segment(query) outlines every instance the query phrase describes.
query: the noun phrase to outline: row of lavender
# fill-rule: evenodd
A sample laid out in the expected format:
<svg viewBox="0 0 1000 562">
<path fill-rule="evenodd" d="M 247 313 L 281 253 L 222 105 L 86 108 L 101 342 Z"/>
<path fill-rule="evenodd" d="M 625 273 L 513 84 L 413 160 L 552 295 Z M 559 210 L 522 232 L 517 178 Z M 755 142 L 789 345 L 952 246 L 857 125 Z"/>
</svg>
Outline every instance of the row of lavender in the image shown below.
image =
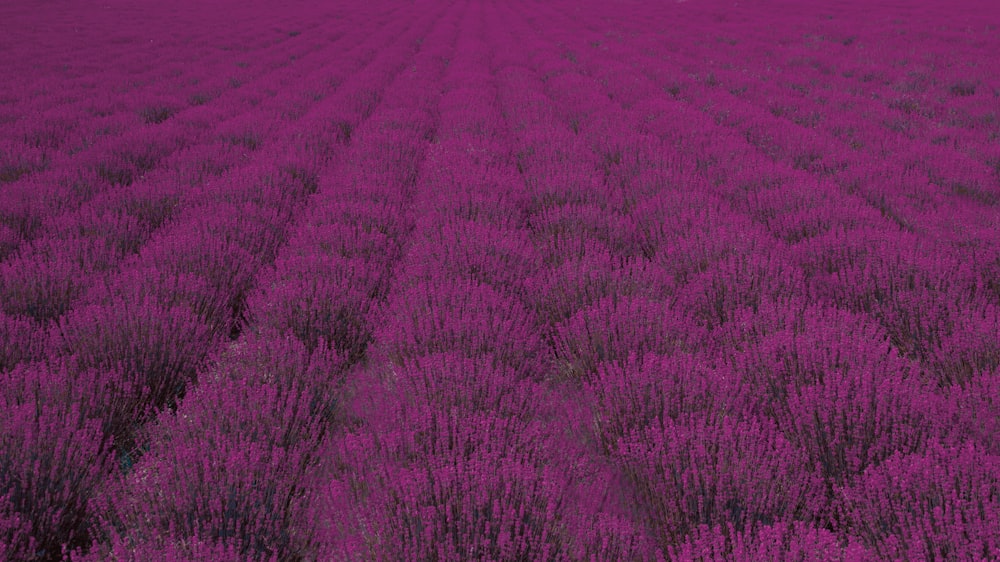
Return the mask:
<svg viewBox="0 0 1000 562">
<path fill-rule="evenodd" d="M 498 81 L 490 72 L 491 45 L 483 40 L 493 26 L 503 25 L 477 4 L 467 13 L 443 80 L 437 141 L 429 150 L 415 187 L 413 235 L 397 268 L 391 294 L 376 314 L 377 328 L 351 409 L 360 425 L 332 442 L 331 454 L 343 460 L 326 489 L 325 517 L 332 520 L 327 560 L 531 560 L 613 558 L 620 552 L 589 531 L 592 523 L 613 539 L 617 519 L 608 518 L 601 509 L 602 497 L 590 495 L 608 489 L 607 475 L 590 459 L 581 439 L 585 417 L 571 415 L 572 402 L 550 385 L 551 355 L 539 317 L 530 306 L 531 281 L 546 269 L 523 224 L 529 210 L 511 145 L 517 143 L 502 113 Z"/>
<path fill-rule="evenodd" d="M 42 235 L 25 243 L 2 265 L 4 353 L 3 362 L 3 555 L 15 559 L 59 559 L 64 551 L 88 546 L 121 518 L 102 507 L 116 499 L 104 492 L 152 446 L 152 437 L 143 425 L 161 410 L 174 408 L 207 360 L 245 327 L 246 299 L 262 267 L 273 261 L 308 196 L 317 190 L 320 171 L 337 152 L 358 120 L 372 113 L 378 90 L 358 78 L 380 48 L 398 39 L 404 52 L 418 35 L 399 39 L 398 34 L 412 25 L 408 17 L 398 16 L 382 25 L 375 19 L 368 26 L 342 30 L 316 57 L 267 75 L 266 79 L 312 86 L 315 90 L 274 92 L 244 106 L 242 113 L 228 120 L 229 103 L 209 104 L 174 117 L 217 133 L 189 137 L 194 148 L 170 164 L 156 166 L 148 177 L 114 183 L 108 192 L 63 215 L 42 217 Z M 242 137 L 254 133 L 255 142 L 232 157 L 227 125 L 236 125 Z M 203 173 L 194 182 L 182 172 L 200 168 Z"/>
<path fill-rule="evenodd" d="M 343 423 L 340 406 L 352 365 L 364 354 L 369 330 L 366 312 L 385 290 L 394 249 L 406 226 L 395 221 L 406 206 L 401 197 L 420 157 L 416 144 L 428 141 L 435 120 L 425 107 L 435 64 L 449 48 L 447 39 L 454 22 L 436 6 L 411 22 L 402 14 L 393 23 L 407 25 L 371 40 L 385 46 L 370 65 L 355 74 L 331 101 L 316 110 L 337 128 L 312 131 L 328 139 L 345 141 L 344 152 L 318 174 L 317 188 L 300 222 L 270 268 L 266 268 L 247 302 L 248 324 L 241 337 L 206 366 L 196 386 L 174 412 L 162 414 L 149 432 L 150 450 L 143 460 L 97 500 L 109 544 L 96 546 L 90 557 L 141 560 L 162 556 L 178 560 L 315 559 L 322 535 L 309 507 L 325 463 L 319 449 L 326 435 Z M 389 208 L 372 208 L 377 201 L 391 201 Z"/>
</svg>

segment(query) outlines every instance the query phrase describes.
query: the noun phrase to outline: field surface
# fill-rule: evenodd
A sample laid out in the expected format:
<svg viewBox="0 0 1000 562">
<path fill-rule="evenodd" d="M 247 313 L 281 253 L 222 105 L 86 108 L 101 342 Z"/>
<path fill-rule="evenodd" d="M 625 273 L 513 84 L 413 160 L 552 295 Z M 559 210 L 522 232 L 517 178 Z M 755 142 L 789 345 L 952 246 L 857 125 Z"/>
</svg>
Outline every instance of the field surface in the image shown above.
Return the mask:
<svg viewBox="0 0 1000 562">
<path fill-rule="evenodd" d="M 309 1 L 9 0 L 0 4 L 0 561 L 170 562 L 511 561 L 1000 561 L 1000 9 L 990 2 L 746 1 L 391 0 Z"/>
</svg>

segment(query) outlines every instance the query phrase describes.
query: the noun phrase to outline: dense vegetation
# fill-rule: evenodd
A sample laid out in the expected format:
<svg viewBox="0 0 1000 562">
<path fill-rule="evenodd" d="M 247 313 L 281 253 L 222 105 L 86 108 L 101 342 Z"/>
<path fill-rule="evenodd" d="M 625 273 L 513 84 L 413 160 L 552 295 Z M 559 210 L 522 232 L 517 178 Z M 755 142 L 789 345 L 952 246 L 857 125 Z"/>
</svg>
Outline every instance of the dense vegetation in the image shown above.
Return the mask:
<svg viewBox="0 0 1000 562">
<path fill-rule="evenodd" d="M 505 2 L 486 0 L 316 2 L 91 0 L 51 6 L 16 0 L 0 5 L 0 417 L 0 560 L 320 561 L 387 560 L 979 561 L 1000 559 L 1000 175 L 1000 12 L 968 0 L 879 8 L 857 1 Z"/>
</svg>

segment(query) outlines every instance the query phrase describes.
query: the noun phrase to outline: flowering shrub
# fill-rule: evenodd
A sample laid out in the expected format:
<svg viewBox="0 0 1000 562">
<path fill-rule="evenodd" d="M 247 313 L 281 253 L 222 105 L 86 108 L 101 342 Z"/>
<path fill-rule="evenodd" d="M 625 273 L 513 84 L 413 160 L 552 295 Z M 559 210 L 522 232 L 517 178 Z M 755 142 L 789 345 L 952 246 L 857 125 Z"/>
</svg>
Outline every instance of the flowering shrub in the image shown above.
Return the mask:
<svg viewBox="0 0 1000 562">
<path fill-rule="evenodd" d="M 525 297 L 535 308 L 540 310 L 550 325 L 556 325 L 566 321 L 577 312 L 613 295 L 641 297 L 659 300 L 665 299 L 672 295 L 675 289 L 669 275 L 656 263 L 640 258 L 615 258 L 605 246 L 590 240 L 585 240 L 581 256 L 571 256 L 558 266 L 544 270 L 534 279 L 529 281 L 532 289 Z"/>
<path fill-rule="evenodd" d="M 120 306 L 124 302 L 130 306 L 147 301 L 156 302 L 165 309 L 180 308 L 187 308 L 203 323 L 210 327 L 213 333 L 222 333 L 223 325 L 228 330 L 229 303 L 210 284 L 204 276 L 189 272 L 179 271 L 139 263 L 118 272 L 117 278 L 99 281 L 89 288 L 86 298 L 87 304 L 98 304 L 112 308 Z"/>
<path fill-rule="evenodd" d="M 521 380 L 518 373 L 489 354 L 467 355 L 459 350 L 428 354 L 408 359 L 400 365 L 391 367 L 389 380 L 406 396 L 423 403 L 429 403 L 446 410 L 453 408 L 470 413 L 490 412 L 506 416 L 514 416 L 528 410 L 531 402 L 536 399 L 537 388 L 527 380 Z"/>
<path fill-rule="evenodd" d="M 545 459 L 550 454 L 540 446 L 545 434 L 538 422 L 521 416 L 509 417 L 487 411 L 467 412 L 457 409 L 443 410 L 419 400 L 407 405 L 382 398 L 375 401 L 389 408 L 379 408 L 373 422 L 379 434 L 350 435 L 341 441 L 334 453 L 347 463 L 328 490 L 326 517 L 330 518 L 327 548 L 331 551 L 350 545 L 360 549 L 347 553 L 378 558 L 457 559 L 471 555 L 498 559 L 519 559 L 523 558 L 566 559 L 571 545 L 567 537 L 567 524 L 560 515 L 571 482 Z"/>
<path fill-rule="evenodd" d="M 453 219 L 433 229 L 424 240 L 417 241 L 411 249 L 419 265 L 407 271 L 414 277 L 429 279 L 445 273 L 455 276 L 472 279 L 496 289 L 519 297 L 527 293 L 526 281 L 537 274 L 539 260 L 527 234 L 522 231 L 501 228 L 475 222 Z"/>
<path fill-rule="evenodd" d="M 294 338 L 262 337 L 243 341 L 218 358 L 173 413 L 164 413 L 147 432 L 152 446 L 138 466 L 128 472 L 109 496 L 96 500 L 109 533 L 124 541 L 174 540 L 189 536 L 234 546 L 242 556 L 266 560 L 273 556 L 284 559 L 310 549 L 307 521 L 299 517 L 310 471 L 317 463 L 316 449 L 336 419 L 341 367 L 339 359 L 324 352 L 311 354 Z M 216 452 L 206 458 L 204 449 Z"/>
<path fill-rule="evenodd" d="M 738 307 L 757 307 L 763 299 L 802 291 L 803 280 L 799 270 L 774 253 L 757 254 L 732 254 L 691 280 L 686 288 L 678 294 L 678 307 L 688 312 L 710 330 L 730 320 L 730 311 Z"/>
<path fill-rule="evenodd" d="M 520 302 L 489 287 L 473 281 L 449 281 L 440 278 L 400 290 L 397 299 L 386 304 L 386 310 L 393 312 L 376 328 L 375 340 L 384 344 L 381 353 L 397 364 L 408 358 L 435 352 L 457 350 L 473 356 L 487 352 L 522 375 L 540 376 L 548 367 L 547 350 L 537 331 L 529 329 L 536 322 L 530 312 Z"/>
<path fill-rule="evenodd" d="M 631 353 L 641 354 L 650 353 L 667 355 L 677 352 L 692 351 L 705 337 L 704 330 L 692 324 L 691 320 L 664 303 L 638 297 L 621 297 L 613 295 L 602 299 L 558 326 L 555 348 L 556 358 L 561 363 L 562 376 L 584 380 L 592 376 L 600 362 L 625 361 Z"/>
<path fill-rule="evenodd" d="M 814 527 L 799 521 L 777 523 L 761 527 L 756 533 L 734 532 L 719 526 L 713 527 L 702 525 L 679 545 L 668 549 L 671 560 L 686 561 L 724 561 L 750 562 L 758 560 L 813 562 L 846 562 L 852 560 L 874 559 L 876 555 L 853 537 L 849 537 L 846 547 L 835 534 L 825 529 Z"/>
<path fill-rule="evenodd" d="M 111 527 L 108 533 L 118 533 L 118 540 L 130 545 L 151 540 L 172 541 L 188 537 L 231 545 L 246 559 L 267 560 L 276 554 L 279 558 L 301 548 L 287 529 L 305 529 L 306 521 L 292 518 L 301 500 L 294 471 L 284 467 L 301 463 L 301 451 L 281 449 L 234 437 L 217 441 L 214 456 L 205 457 L 199 440 L 190 441 L 179 435 L 166 452 L 151 450 L 137 468 L 127 476 L 121 488 L 110 490 L 95 503 Z"/>
<path fill-rule="evenodd" d="M 768 333 L 745 347 L 744 351 L 732 355 L 733 363 L 758 399 L 753 408 L 769 415 L 780 413 L 787 393 L 792 389 L 821 383 L 834 374 L 847 374 L 858 377 L 860 372 L 876 381 L 893 377 L 916 377 L 920 372 L 919 365 L 902 357 L 891 345 L 884 329 L 869 317 L 834 308 L 807 306 L 796 313 L 792 305 L 784 304 L 784 311 Z M 768 307 L 766 317 L 778 311 Z"/>
<path fill-rule="evenodd" d="M 955 388 L 949 395 L 949 400 L 953 405 L 952 412 L 958 414 L 951 426 L 955 428 L 955 434 L 977 442 L 985 451 L 995 455 L 1000 451 L 1000 433 L 997 433 L 1000 417 L 995 406 L 1000 395 L 1000 382 L 996 371 L 976 377 L 966 382 L 965 388 Z"/>
<path fill-rule="evenodd" d="M 286 235 L 285 228 L 291 218 L 289 209 L 283 209 L 277 206 L 264 206 L 251 202 L 239 204 L 235 203 L 226 205 L 213 204 L 200 213 L 198 208 L 192 211 L 200 216 L 200 220 L 195 230 L 206 239 L 225 241 L 238 246 L 263 263 L 272 262 L 279 247 L 284 243 Z"/>
<path fill-rule="evenodd" d="M 43 339 L 39 337 L 41 331 L 38 326 L 26 319 L 8 316 L 0 312 L 0 373 L 12 369 L 20 363 L 39 359 L 43 351 Z"/>
<path fill-rule="evenodd" d="M 259 261 L 236 243 L 213 237 L 205 237 L 192 233 L 183 233 L 166 238 L 154 246 L 149 244 L 143 251 L 143 260 L 162 271 L 177 274 L 188 273 L 204 277 L 215 294 L 214 298 L 226 303 L 225 316 L 221 318 L 213 318 L 210 324 L 222 324 L 228 328 L 239 325 L 243 320 L 246 296 L 253 286 L 255 274 L 259 267 Z"/>
<path fill-rule="evenodd" d="M 821 481 L 812 471 L 802 453 L 786 440 L 773 425 L 764 421 L 725 416 L 719 418 L 702 417 L 685 422 L 664 421 L 663 427 L 651 427 L 631 433 L 621 440 L 618 455 L 635 490 L 636 497 L 641 499 L 647 522 L 662 548 L 675 543 L 700 525 L 723 526 L 724 530 L 755 532 L 757 527 L 818 517 L 826 507 Z"/>
<path fill-rule="evenodd" d="M 807 452 L 813 466 L 819 467 L 823 475 L 838 484 L 861 473 L 869 466 L 876 465 L 897 452 L 921 452 L 931 438 L 944 435 L 946 428 L 939 427 L 937 397 L 914 381 L 898 376 L 877 377 L 866 371 L 848 372 L 832 373 L 820 384 L 808 386 L 796 391 L 787 399 L 789 415 L 780 422 L 789 440 Z"/>
<path fill-rule="evenodd" d="M 52 333 L 49 352 L 52 356 L 72 357 L 79 370 L 98 369 L 118 376 L 115 387 L 109 390 L 109 416 L 114 420 L 113 427 L 120 428 L 153 408 L 173 407 L 178 397 L 182 396 L 186 385 L 195 376 L 195 370 L 213 346 L 215 340 L 208 326 L 201 322 L 189 309 L 182 307 L 166 307 L 148 298 L 138 302 L 120 301 L 113 305 L 91 305 L 78 308 L 62 318 Z M 116 431 L 118 437 L 124 436 Z"/>
<path fill-rule="evenodd" d="M 141 221 L 124 210 L 110 209 L 103 209 L 101 204 L 86 205 L 70 217 L 62 216 L 57 224 L 47 228 L 54 238 L 49 244 L 76 249 L 80 253 L 78 258 L 88 270 L 104 271 L 117 265 L 121 258 L 137 253 L 141 247 L 149 239 L 150 231 Z M 36 247 L 39 247 L 40 240 L 36 240 Z"/>
<path fill-rule="evenodd" d="M 1000 365 L 1000 352 L 995 345 L 995 336 L 1000 333 L 1000 309 L 993 305 L 970 304 L 962 307 L 962 313 L 954 315 L 954 324 L 949 333 L 941 336 L 940 341 L 931 352 L 928 360 L 934 378 L 939 385 L 946 387 L 963 384 L 973 378 L 993 373 Z"/>
<path fill-rule="evenodd" d="M 990 559 L 1000 554 L 1000 533 L 996 524 L 1000 513 L 997 491 L 1000 484 L 1000 465 L 997 458 L 971 443 L 951 446 L 935 442 L 926 452 L 910 455 L 897 455 L 875 468 L 869 469 L 857 485 L 844 490 L 843 504 L 849 519 L 848 528 L 879 556 L 884 558 L 951 559 Z"/>
<path fill-rule="evenodd" d="M 705 418 L 713 419 L 740 411 L 742 390 L 734 373 L 725 367 L 712 368 L 696 356 L 682 353 L 667 356 L 650 353 L 640 356 L 633 353 L 625 361 L 600 363 L 593 378 L 585 384 L 588 393 L 593 397 L 595 409 L 595 424 L 606 454 L 614 454 L 620 439 L 649 427 L 664 428 Z"/>
<path fill-rule="evenodd" d="M 138 562 L 142 560 L 157 559 L 172 562 L 238 562 L 246 559 L 236 548 L 229 544 L 204 541 L 195 537 L 184 537 L 169 540 L 159 539 L 150 539 L 139 542 L 128 542 L 118 538 L 113 539 L 110 547 L 95 548 L 88 554 L 75 553 L 71 560 L 83 562 L 96 562 L 102 560 L 112 560 L 116 562 Z M 266 561 L 271 562 L 278 559 L 275 555 Z"/>
<path fill-rule="evenodd" d="M 677 239 L 661 245 L 655 255 L 654 260 L 672 274 L 678 284 L 693 282 L 695 278 L 707 272 L 711 266 L 732 254 L 739 254 L 735 261 L 745 260 L 747 256 L 758 254 L 767 246 L 761 239 L 755 236 L 752 229 L 739 224 L 737 216 L 731 220 L 713 226 L 711 222 L 701 224 Z"/>
<path fill-rule="evenodd" d="M 362 356 L 372 336 L 367 316 L 371 311 L 374 297 L 380 293 L 379 281 L 362 261 L 319 255 L 284 258 L 278 262 L 276 271 L 265 275 L 261 282 L 261 288 L 248 298 L 247 307 L 257 325 L 271 327 L 279 332 L 290 331 L 311 350 L 322 345 L 331 346 L 354 361 Z"/>
<path fill-rule="evenodd" d="M 88 500 L 113 470 L 113 458 L 110 454 L 110 441 L 103 433 L 100 420 L 89 418 L 78 405 L 68 401 L 48 401 L 30 395 L 23 401 L 16 396 L 4 396 L 0 418 L 0 494 L 4 500 L 0 520 L 4 521 L 0 541 L 12 556 L 22 556 L 28 558 L 57 558 L 65 547 L 75 548 L 89 546 L 91 522 L 88 511 Z"/>
<path fill-rule="evenodd" d="M 601 242 L 618 255 L 629 255 L 633 252 L 629 244 L 630 219 L 617 213 L 610 213 L 592 204 L 569 204 L 564 206 L 548 208 L 532 215 L 529 221 L 535 238 L 540 241 L 545 255 L 550 255 L 557 260 L 562 259 L 567 249 L 581 243 L 578 239 Z"/>
<path fill-rule="evenodd" d="M 37 546 L 34 538 L 31 534 L 31 523 L 23 518 L 21 514 L 12 509 L 11 493 L 0 498 L 0 555 L 9 559 L 22 558 L 27 558 L 37 552 Z"/>
<path fill-rule="evenodd" d="M 245 423 L 260 424 L 255 430 L 252 425 L 236 425 L 232 431 L 241 435 L 255 437 L 257 430 L 276 439 L 281 436 L 276 442 L 284 447 L 300 442 L 319 439 L 338 413 L 336 406 L 343 388 L 345 363 L 342 357 L 327 349 L 310 350 L 294 337 L 265 330 L 261 335 L 247 337 L 221 353 L 201 377 L 202 383 L 186 408 L 205 409 L 198 419 L 205 421 L 207 417 L 232 420 L 232 417 L 213 409 L 212 404 L 225 397 L 226 389 L 231 390 L 233 399 L 239 399 L 248 392 L 266 395 L 268 401 L 277 404 L 272 411 L 262 408 L 252 414 L 261 417 L 261 421 L 249 420 Z M 266 416 L 280 416 L 270 422 Z"/>
<path fill-rule="evenodd" d="M 13 316 L 26 316 L 41 322 L 46 322 L 54 320 L 69 310 L 85 288 L 85 270 L 64 250 L 52 255 L 42 253 L 24 252 L 0 263 L 0 307 L 5 314 Z"/>
</svg>

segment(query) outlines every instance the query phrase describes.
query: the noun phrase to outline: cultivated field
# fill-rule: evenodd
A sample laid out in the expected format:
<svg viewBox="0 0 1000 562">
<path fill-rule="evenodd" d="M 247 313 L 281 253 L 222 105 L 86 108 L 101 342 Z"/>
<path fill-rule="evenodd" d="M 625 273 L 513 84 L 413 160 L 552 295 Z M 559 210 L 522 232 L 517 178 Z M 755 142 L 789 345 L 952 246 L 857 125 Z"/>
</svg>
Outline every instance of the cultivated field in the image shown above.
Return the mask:
<svg viewBox="0 0 1000 562">
<path fill-rule="evenodd" d="M 417 0 L 284 1 L 12 0 L 0 3 L 0 561 L 257 561 L 986 561 L 1000 559 L 1000 13 L 991 1 L 900 2 L 891 8 L 847 1 Z"/>
</svg>

